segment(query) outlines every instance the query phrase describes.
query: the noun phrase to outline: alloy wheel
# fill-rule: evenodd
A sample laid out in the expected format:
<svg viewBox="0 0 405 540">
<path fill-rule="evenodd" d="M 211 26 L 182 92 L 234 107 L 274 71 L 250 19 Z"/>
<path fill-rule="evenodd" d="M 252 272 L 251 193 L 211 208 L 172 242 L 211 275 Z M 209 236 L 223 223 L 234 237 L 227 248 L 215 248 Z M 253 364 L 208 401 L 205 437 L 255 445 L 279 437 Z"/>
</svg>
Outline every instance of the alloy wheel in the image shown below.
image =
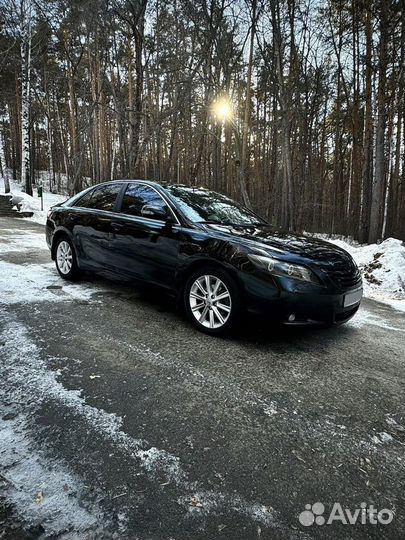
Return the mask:
<svg viewBox="0 0 405 540">
<path fill-rule="evenodd" d="M 210 329 L 216 329 L 222 327 L 226 323 L 230 316 L 232 308 L 232 304 L 231 295 L 227 287 L 223 281 L 217 277 L 212 275 L 204 275 L 197 278 L 191 286 L 189 296 L 189 300 L 191 311 L 195 319 L 203 326 Z"/>
<path fill-rule="evenodd" d="M 67 241 L 63 240 L 58 244 L 57 251 L 56 255 L 58 267 L 61 273 L 65 275 L 69 274 L 72 268 L 73 260 L 73 255 L 72 250 L 70 245 Z"/>
</svg>

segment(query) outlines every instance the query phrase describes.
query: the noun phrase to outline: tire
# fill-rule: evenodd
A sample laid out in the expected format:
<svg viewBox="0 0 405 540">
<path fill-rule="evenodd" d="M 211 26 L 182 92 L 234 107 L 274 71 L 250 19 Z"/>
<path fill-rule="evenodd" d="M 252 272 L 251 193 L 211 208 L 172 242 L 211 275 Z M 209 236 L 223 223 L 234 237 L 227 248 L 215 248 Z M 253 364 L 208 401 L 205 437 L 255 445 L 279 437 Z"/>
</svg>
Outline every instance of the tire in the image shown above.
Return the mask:
<svg viewBox="0 0 405 540">
<path fill-rule="evenodd" d="M 187 280 L 184 290 L 184 306 L 188 318 L 196 328 L 205 333 L 212 335 L 221 335 L 226 334 L 235 328 L 240 320 L 241 312 L 241 297 L 238 285 L 228 272 L 219 268 L 207 266 L 195 271 Z"/>
<path fill-rule="evenodd" d="M 64 280 L 75 281 L 80 275 L 75 252 L 72 242 L 65 234 L 57 239 L 55 249 L 55 262 L 58 273 Z"/>
</svg>

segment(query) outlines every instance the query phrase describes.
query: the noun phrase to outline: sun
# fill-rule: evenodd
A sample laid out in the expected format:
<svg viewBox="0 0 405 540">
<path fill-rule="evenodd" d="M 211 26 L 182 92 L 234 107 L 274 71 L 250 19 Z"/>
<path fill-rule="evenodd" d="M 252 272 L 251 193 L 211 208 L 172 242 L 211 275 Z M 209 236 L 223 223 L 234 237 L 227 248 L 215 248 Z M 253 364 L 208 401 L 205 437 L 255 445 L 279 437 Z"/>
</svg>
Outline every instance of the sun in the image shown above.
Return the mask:
<svg viewBox="0 0 405 540">
<path fill-rule="evenodd" d="M 223 97 L 214 102 L 212 106 L 212 111 L 215 117 L 222 121 L 230 120 L 233 116 L 233 110 L 232 103 L 229 98 Z"/>
</svg>

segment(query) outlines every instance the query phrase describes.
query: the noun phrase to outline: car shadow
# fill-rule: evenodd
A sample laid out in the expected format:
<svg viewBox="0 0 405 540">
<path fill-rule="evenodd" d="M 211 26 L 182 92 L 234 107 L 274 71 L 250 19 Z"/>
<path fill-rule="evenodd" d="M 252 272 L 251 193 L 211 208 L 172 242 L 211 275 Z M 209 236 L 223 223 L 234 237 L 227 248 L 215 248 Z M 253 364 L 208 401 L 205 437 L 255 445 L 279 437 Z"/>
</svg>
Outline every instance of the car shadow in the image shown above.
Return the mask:
<svg viewBox="0 0 405 540">
<path fill-rule="evenodd" d="M 332 347 L 339 346 L 339 342 L 343 342 L 354 334 L 358 332 L 358 329 L 344 325 L 329 327 L 318 325 L 284 325 L 280 323 L 276 324 L 274 322 L 252 316 L 247 316 L 243 326 L 234 338 L 239 342 L 253 346 L 259 349 L 271 348 L 280 352 L 286 352 L 293 348 L 305 352 L 322 349 L 326 350 Z"/>
<path fill-rule="evenodd" d="M 209 336 L 209 338 L 221 342 L 230 340 L 232 342 L 256 347 L 260 349 L 270 347 L 274 350 L 279 349 L 281 353 L 286 346 L 308 351 L 313 347 L 318 350 L 321 345 L 326 349 L 346 339 L 359 331 L 358 328 L 346 325 L 327 327 L 319 325 L 284 325 L 265 318 L 249 314 L 244 316 L 238 328 L 229 335 L 216 337 Z M 149 308 L 157 313 L 163 313 L 175 319 L 192 334 L 191 339 L 199 340 L 203 335 L 187 321 L 183 308 L 177 300 L 160 287 L 148 284 L 131 281 L 123 282 L 114 276 L 104 275 L 88 275 L 86 279 L 108 290 L 96 294 L 102 297 L 113 297 L 125 302 L 131 302 Z"/>
</svg>

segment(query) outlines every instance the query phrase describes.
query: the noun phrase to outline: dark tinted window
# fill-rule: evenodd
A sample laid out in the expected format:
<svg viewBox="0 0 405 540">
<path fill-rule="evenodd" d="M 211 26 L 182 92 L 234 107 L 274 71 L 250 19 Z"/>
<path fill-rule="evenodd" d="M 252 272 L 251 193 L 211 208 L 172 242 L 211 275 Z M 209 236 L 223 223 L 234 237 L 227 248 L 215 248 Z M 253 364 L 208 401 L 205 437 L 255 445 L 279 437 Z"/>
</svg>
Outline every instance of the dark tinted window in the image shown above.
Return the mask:
<svg viewBox="0 0 405 540">
<path fill-rule="evenodd" d="M 112 211 L 114 207 L 117 196 L 121 189 L 121 184 L 108 184 L 110 185 L 101 186 L 97 187 L 93 190 L 83 196 L 75 205 L 80 207 L 91 208 L 108 211 Z"/>
<path fill-rule="evenodd" d="M 245 207 L 221 194 L 201 188 L 196 188 L 172 185 L 165 188 L 176 200 L 178 206 L 189 219 L 194 222 L 209 222 L 240 225 L 264 223 L 266 222 Z"/>
<path fill-rule="evenodd" d="M 73 205 L 79 207 L 88 207 L 89 202 L 91 199 L 94 189 L 89 191 L 81 197 L 79 197 L 77 201 L 75 201 Z"/>
<path fill-rule="evenodd" d="M 160 195 L 153 189 L 148 186 L 141 184 L 129 184 L 124 195 L 121 211 L 126 214 L 137 216 L 141 216 L 141 210 L 144 205 L 149 204 L 157 205 L 163 208 L 167 209 L 167 205 Z"/>
</svg>

